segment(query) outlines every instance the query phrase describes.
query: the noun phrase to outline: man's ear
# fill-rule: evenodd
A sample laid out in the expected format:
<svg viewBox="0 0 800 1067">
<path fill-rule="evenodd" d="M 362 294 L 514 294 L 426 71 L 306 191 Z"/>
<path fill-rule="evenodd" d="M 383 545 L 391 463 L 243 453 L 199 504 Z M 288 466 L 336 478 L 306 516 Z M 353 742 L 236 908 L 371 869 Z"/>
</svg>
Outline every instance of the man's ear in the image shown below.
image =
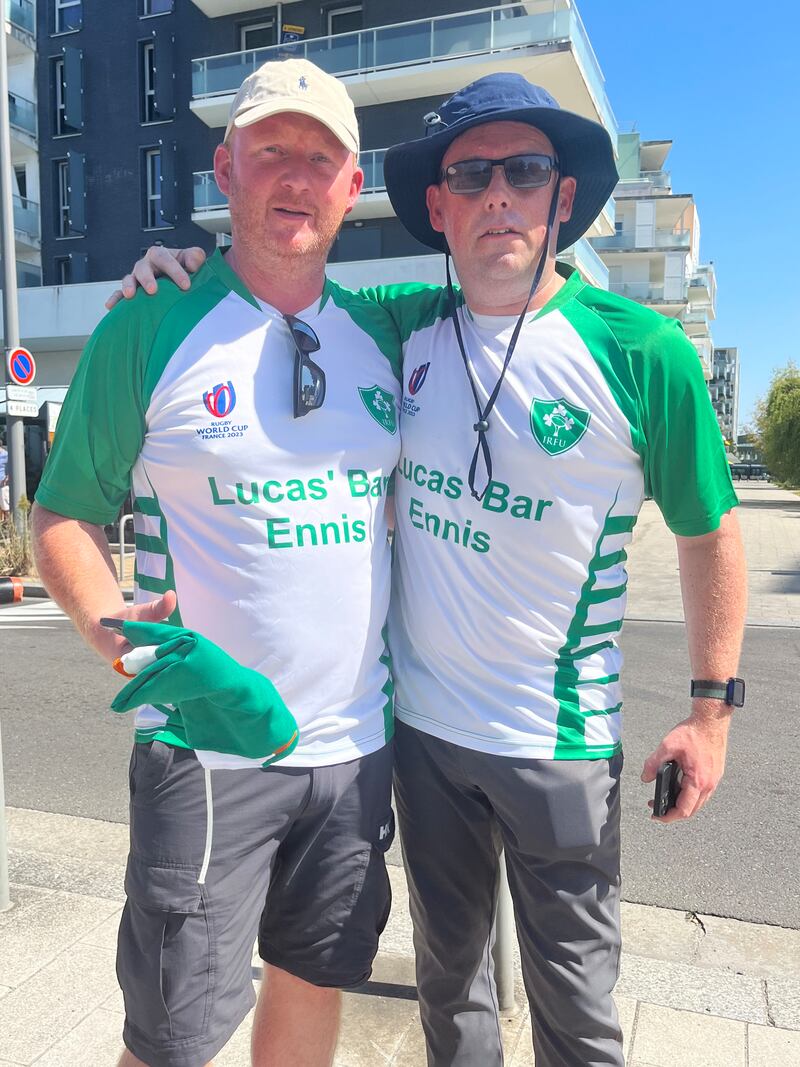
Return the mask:
<svg viewBox="0 0 800 1067">
<path fill-rule="evenodd" d="M 573 208 L 577 185 L 575 177 L 563 177 L 560 184 L 558 216 L 558 222 L 565 222 L 569 220 L 571 216 Z"/>
<path fill-rule="evenodd" d="M 444 232 L 444 226 L 442 217 L 441 202 L 441 188 L 437 185 L 429 185 L 426 191 L 426 203 L 428 210 L 430 224 L 434 231 L 439 232 Z"/>
<path fill-rule="evenodd" d="M 223 143 L 217 146 L 214 155 L 213 167 L 216 181 L 219 188 L 223 195 L 228 196 L 230 192 L 232 158 L 231 147 Z"/>
<path fill-rule="evenodd" d="M 364 172 L 360 167 L 356 166 L 353 171 L 351 179 L 350 189 L 345 210 L 345 215 L 351 212 L 363 187 L 364 179 Z"/>
</svg>

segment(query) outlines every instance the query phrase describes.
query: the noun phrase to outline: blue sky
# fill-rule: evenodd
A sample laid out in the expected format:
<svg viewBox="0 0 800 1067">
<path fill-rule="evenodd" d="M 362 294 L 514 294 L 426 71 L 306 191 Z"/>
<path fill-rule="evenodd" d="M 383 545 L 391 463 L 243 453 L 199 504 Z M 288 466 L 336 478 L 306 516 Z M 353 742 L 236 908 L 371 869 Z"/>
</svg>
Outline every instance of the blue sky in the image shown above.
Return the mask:
<svg viewBox="0 0 800 1067">
<path fill-rule="evenodd" d="M 667 161 L 675 190 L 694 193 L 701 221 L 701 260 L 714 262 L 718 283 L 717 317 L 711 328 L 715 346 L 739 346 L 741 369 L 739 427 L 750 419 L 755 400 L 767 392 L 773 370 L 792 360 L 800 364 L 800 295 L 793 270 L 800 259 L 800 84 L 797 73 L 797 41 L 800 36 L 800 13 L 793 0 L 755 5 L 717 0 L 674 0 L 664 5 L 648 0 L 576 0 L 606 80 L 607 93 L 621 130 L 636 128 L 645 140 L 672 139 L 674 144 Z"/>
</svg>

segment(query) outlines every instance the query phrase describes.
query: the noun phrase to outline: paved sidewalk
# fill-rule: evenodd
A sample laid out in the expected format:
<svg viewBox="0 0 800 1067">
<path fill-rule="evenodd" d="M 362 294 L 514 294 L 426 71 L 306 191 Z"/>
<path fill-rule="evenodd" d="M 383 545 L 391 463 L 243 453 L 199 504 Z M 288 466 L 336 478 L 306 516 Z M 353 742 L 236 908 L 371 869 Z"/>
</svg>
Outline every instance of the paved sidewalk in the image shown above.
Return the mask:
<svg viewBox="0 0 800 1067">
<path fill-rule="evenodd" d="M 39 1067 L 114 1067 L 120 1047 L 123 1005 L 114 972 L 114 943 L 120 908 L 128 829 L 122 825 L 12 808 L 8 813 L 13 909 L 0 916 L 0 1067 L 35 1064 Z M 623 914 L 624 953 L 617 998 L 630 1067 L 800 1067 L 800 931 L 624 903 Z M 425 1058 L 415 999 L 410 923 L 403 868 L 392 866 L 395 904 L 371 982 L 358 992 L 345 995 L 344 1022 L 335 1067 L 424 1067 Z M 800 626 L 800 497 L 763 485 L 742 484 L 740 516 L 748 555 L 751 624 Z M 631 589 L 627 617 L 682 620 L 674 542 L 652 503 L 645 504 L 630 554 Z M 518 1014 L 502 1021 L 507 1067 L 532 1067 L 529 1015 L 517 970 Z M 249 1018 L 215 1062 L 218 1067 L 248 1067 Z"/>
<path fill-rule="evenodd" d="M 113 1067 L 120 1047 L 122 1002 L 114 971 L 114 947 L 127 842 L 126 826 L 11 808 L 9 822 L 14 908 L 0 917 L 0 1066 L 35 1064 L 39 1067 Z M 800 932 L 630 904 L 623 909 L 625 950 L 617 997 L 631 1067 L 797 1067 L 800 1063 Z M 410 923 L 403 870 L 391 866 L 395 903 L 372 980 L 361 992 L 347 994 L 337 1067 L 423 1067 L 425 1060 L 415 1000 Z M 533 1062 L 527 1006 L 503 1022 L 508 1067 L 529 1067 Z M 220 1067 L 247 1067 L 249 1019 L 215 1062 Z M 526 1004 L 518 977 L 518 1002 Z"/>
<path fill-rule="evenodd" d="M 748 624 L 763 625 L 800 626 L 800 495 L 777 488 L 768 483 L 749 483 L 745 481 L 734 484 L 741 503 L 737 511 L 747 555 L 749 593 Z M 640 513 L 629 554 L 628 570 L 629 578 L 626 618 L 672 621 L 683 621 L 675 538 L 666 526 L 654 501 L 646 501 Z"/>
</svg>

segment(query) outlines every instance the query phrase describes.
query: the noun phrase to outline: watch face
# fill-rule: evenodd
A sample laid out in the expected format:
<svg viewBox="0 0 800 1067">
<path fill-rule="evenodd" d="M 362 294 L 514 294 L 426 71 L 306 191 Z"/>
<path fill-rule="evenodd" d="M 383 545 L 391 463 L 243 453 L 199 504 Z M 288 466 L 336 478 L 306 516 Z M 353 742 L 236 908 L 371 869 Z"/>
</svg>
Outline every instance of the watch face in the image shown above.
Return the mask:
<svg viewBox="0 0 800 1067">
<path fill-rule="evenodd" d="M 729 680 L 728 687 L 727 701 L 731 706 L 738 707 L 744 706 L 745 698 L 745 683 L 743 679 L 737 678 L 733 678 Z"/>
</svg>

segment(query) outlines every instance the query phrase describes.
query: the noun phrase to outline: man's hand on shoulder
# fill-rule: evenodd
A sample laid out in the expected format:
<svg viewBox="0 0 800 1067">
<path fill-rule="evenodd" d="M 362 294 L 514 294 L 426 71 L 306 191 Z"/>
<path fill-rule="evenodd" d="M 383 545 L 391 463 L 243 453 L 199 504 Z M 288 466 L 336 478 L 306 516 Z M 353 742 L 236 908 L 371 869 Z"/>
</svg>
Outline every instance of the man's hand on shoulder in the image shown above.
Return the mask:
<svg viewBox="0 0 800 1067">
<path fill-rule="evenodd" d="M 177 249 L 156 245 L 150 247 L 142 258 L 136 262 L 131 272 L 123 277 L 120 289 L 114 291 L 104 304 L 110 311 L 121 299 L 130 299 L 134 297 L 138 288 L 142 288 L 149 296 L 157 292 L 157 277 L 162 276 L 169 278 L 181 289 L 188 290 L 191 283 L 190 274 L 195 273 L 201 268 L 206 259 L 206 254 L 202 248 L 196 247 Z"/>
<path fill-rule="evenodd" d="M 696 710 L 686 719 L 671 730 L 652 754 L 645 760 L 641 780 L 646 783 L 653 782 L 661 765 L 670 760 L 676 760 L 683 774 L 681 789 L 675 808 L 653 821 L 668 823 L 681 821 L 692 817 L 704 806 L 713 794 L 722 778 L 725 766 L 728 732 L 731 718 L 729 709 L 725 712 L 703 713 Z"/>
</svg>

